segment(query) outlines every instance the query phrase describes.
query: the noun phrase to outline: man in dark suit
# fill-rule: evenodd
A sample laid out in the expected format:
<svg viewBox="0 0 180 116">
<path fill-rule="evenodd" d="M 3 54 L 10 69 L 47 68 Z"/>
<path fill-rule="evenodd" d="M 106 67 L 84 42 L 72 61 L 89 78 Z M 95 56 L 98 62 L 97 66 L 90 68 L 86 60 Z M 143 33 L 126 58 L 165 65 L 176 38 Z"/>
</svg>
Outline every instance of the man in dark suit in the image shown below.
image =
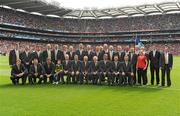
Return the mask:
<svg viewBox="0 0 180 116">
<path fill-rule="evenodd" d="M 67 48 L 68 48 L 67 45 L 63 45 L 62 49 L 61 60 L 62 61 L 66 60 L 65 59 L 65 57 L 68 51 Z"/>
<path fill-rule="evenodd" d="M 100 47 L 98 46 L 97 45 L 95 51 L 94 56 L 97 56 L 98 61 L 104 60 L 103 59 L 103 54 L 100 50 Z"/>
<path fill-rule="evenodd" d="M 154 85 L 154 72 L 156 72 L 156 84 L 159 85 L 159 80 L 160 82 L 159 75 L 159 66 L 160 56 L 160 52 L 155 49 L 155 46 L 152 51 L 149 52 L 150 67 L 151 77 L 151 85 Z"/>
<path fill-rule="evenodd" d="M 75 53 L 77 56 L 78 54 L 78 59 L 81 61 L 83 61 L 83 57 L 86 55 L 85 52 L 84 47 L 82 43 L 79 44 L 79 48 Z"/>
<path fill-rule="evenodd" d="M 115 51 L 114 56 L 118 56 L 118 58 L 120 62 L 124 61 L 124 55 L 125 53 L 123 51 L 121 46 L 119 44 L 116 48 L 116 53 Z"/>
<path fill-rule="evenodd" d="M 42 49 L 40 45 L 39 47 L 37 44 L 36 48 L 37 49 L 30 54 L 32 54 L 31 57 L 30 61 L 31 63 L 29 64 L 32 64 L 32 62 L 35 58 L 39 60 L 38 61 L 39 63 L 43 63 L 43 53 L 41 49 Z"/>
<path fill-rule="evenodd" d="M 9 56 L 9 65 L 11 66 L 15 64 L 16 64 L 16 62 L 19 58 L 20 60 L 20 53 L 19 48 L 19 44 L 14 44 L 13 46 L 13 50 L 10 51 Z"/>
<path fill-rule="evenodd" d="M 101 82 L 104 81 L 105 81 L 105 77 L 108 77 L 108 85 L 110 85 L 112 80 L 112 65 L 110 61 L 108 59 L 108 55 L 106 54 L 104 54 L 103 59 L 104 60 L 100 61 L 99 71 L 97 72 L 100 72 L 100 76 L 99 83 L 101 86 Z"/>
<path fill-rule="evenodd" d="M 22 63 L 26 68 L 29 73 L 30 64 L 31 62 L 30 63 L 31 57 L 32 54 L 29 52 L 29 46 L 26 46 L 24 51 L 20 53 L 20 58 Z"/>
<path fill-rule="evenodd" d="M 99 70 L 99 65 L 100 61 L 98 61 L 98 57 L 96 56 L 94 56 L 93 59 L 93 61 L 91 62 L 89 74 L 91 79 L 92 79 L 92 83 L 94 84 L 98 84 L 98 83 L 100 76 L 100 72 L 98 72 Z"/>
<path fill-rule="evenodd" d="M 82 63 L 82 68 L 81 66 L 82 70 L 81 68 L 82 72 L 82 74 L 86 81 L 86 83 L 87 85 L 90 80 L 91 82 L 90 73 L 90 62 L 88 60 L 88 56 L 84 56 Z"/>
<path fill-rule="evenodd" d="M 46 59 L 46 63 L 43 64 L 43 65 L 45 72 L 45 77 L 44 75 L 45 79 L 44 77 L 44 83 L 47 83 L 47 79 L 49 78 L 49 82 L 52 83 L 53 83 L 53 79 L 55 71 L 55 64 L 50 60 L 52 59 L 48 58 Z"/>
<path fill-rule="evenodd" d="M 71 61 L 69 60 L 69 56 L 67 53 L 65 56 L 65 60 L 62 62 L 63 66 L 63 71 L 64 69 L 63 74 L 63 76 L 67 76 L 66 81 L 67 84 L 71 83 Z"/>
<path fill-rule="evenodd" d="M 167 74 L 167 86 L 170 87 L 171 86 L 171 82 L 170 73 L 172 69 L 173 65 L 173 56 L 170 52 L 169 54 L 168 47 L 165 47 L 164 51 L 165 52 L 161 53 L 160 60 L 160 66 L 162 74 L 162 86 L 165 86 L 165 74 Z"/>
<path fill-rule="evenodd" d="M 44 52 L 43 50 L 43 62 L 46 62 L 47 58 L 51 60 L 52 62 L 53 58 L 53 54 L 51 50 L 51 45 L 49 44 L 47 44 L 47 48 Z"/>
<path fill-rule="evenodd" d="M 107 44 L 103 44 L 103 48 L 100 53 L 101 57 L 100 61 L 101 60 L 103 60 L 104 54 L 107 54 L 109 60 L 109 52 L 108 45 Z"/>
<path fill-rule="evenodd" d="M 45 72 L 44 67 L 43 68 L 42 64 L 39 63 L 37 58 L 34 58 L 33 61 L 33 63 L 30 67 L 29 76 L 30 74 L 29 79 L 29 83 L 31 84 L 35 84 L 38 77 L 38 80 L 39 78 L 38 84 L 41 84 L 42 80 L 44 80 L 44 76 Z"/>
<path fill-rule="evenodd" d="M 13 65 L 11 69 L 11 75 L 10 79 L 11 79 L 13 84 L 15 85 L 19 84 L 19 79 L 22 79 L 22 84 L 24 85 L 26 82 L 27 74 L 27 70 L 23 64 L 22 64 L 20 59 L 17 59 L 16 62 L 17 63 Z"/>
<path fill-rule="evenodd" d="M 75 60 L 74 59 L 75 54 L 73 46 L 69 46 L 69 51 L 66 53 L 69 55 L 69 59 L 71 60 Z"/>
<path fill-rule="evenodd" d="M 71 67 L 71 72 L 72 70 L 71 74 L 73 83 L 78 83 L 83 84 L 82 68 L 82 65 L 80 60 L 79 62 L 78 55 L 76 55 L 75 54 L 74 59 L 72 62 Z"/>
<path fill-rule="evenodd" d="M 119 56 L 114 56 L 114 61 L 112 63 L 112 67 L 113 71 L 112 75 L 113 73 L 112 80 L 112 85 L 114 85 L 116 81 L 116 85 L 117 83 L 118 85 L 122 84 L 123 79 L 122 76 L 122 69 L 121 64 L 122 66 L 121 62 L 117 61 L 119 60 L 118 57 Z"/>
<path fill-rule="evenodd" d="M 124 62 L 122 64 L 122 71 L 123 81 L 124 86 L 125 85 L 129 84 L 127 85 L 132 85 L 133 83 L 133 79 L 132 79 L 134 75 L 133 72 L 133 68 L 129 60 L 129 56 L 127 55 L 125 55 L 124 60 Z"/>
<path fill-rule="evenodd" d="M 91 61 L 92 61 L 95 54 L 92 50 L 91 45 L 87 45 L 87 50 L 85 52 L 85 56 L 88 56 L 88 60 Z"/>
<path fill-rule="evenodd" d="M 134 73 L 133 82 L 134 86 L 136 83 L 136 73 L 137 75 L 136 71 L 137 73 L 136 68 L 137 60 L 138 54 L 135 53 L 134 47 L 130 48 L 129 56 L 129 60 L 133 68 L 133 75 Z"/>
<path fill-rule="evenodd" d="M 114 49 L 112 45 L 109 46 L 108 55 L 108 60 L 113 61 L 114 60 L 114 56 L 115 54 Z"/>
<path fill-rule="evenodd" d="M 57 64 L 57 61 L 60 60 L 61 60 L 61 58 L 63 54 L 64 53 L 60 50 L 59 49 L 59 45 L 55 45 L 55 49 L 52 50 L 52 61 L 55 63 L 53 64 Z"/>
</svg>

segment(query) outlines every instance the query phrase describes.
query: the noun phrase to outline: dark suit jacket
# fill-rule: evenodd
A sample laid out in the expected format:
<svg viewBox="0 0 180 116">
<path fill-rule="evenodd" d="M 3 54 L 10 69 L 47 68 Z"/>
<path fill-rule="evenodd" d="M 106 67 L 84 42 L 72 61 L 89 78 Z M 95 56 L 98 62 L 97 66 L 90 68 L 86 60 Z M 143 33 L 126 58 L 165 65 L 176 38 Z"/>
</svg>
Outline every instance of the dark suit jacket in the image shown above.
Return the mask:
<svg viewBox="0 0 180 116">
<path fill-rule="evenodd" d="M 52 61 L 55 63 L 57 62 L 57 60 L 61 60 L 62 59 L 63 52 L 59 50 L 57 52 L 56 58 L 55 58 L 55 50 L 52 50 Z M 56 59 L 56 60 L 55 59 Z"/>
<path fill-rule="evenodd" d="M 26 75 L 27 71 L 27 70 L 23 64 L 21 64 L 19 70 L 18 67 L 15 63 L 12 67 L 11 72 L 11 76 L 17 77 L 16 76 L 16 75 L 24 72 Z"/>
<path fill-rule="evenodd" d="M 159 68 L 160 54 L 159 50 L 158 52 L 157 50 L 154 57 L 153 55 L 153 51 L 150 51 L 149 54 L 150 66 L 151 68 L 156 67 L 154 68 Z"/>
<path fill-rule="evenodd" d="M 111 60 L 110 52 L 108 52 L 108 59 L 112 61 L 114 61 L 114 57 L 116 54 L 116 52 L 114 50 L 112 54 L 112 58 Z"/>
<path fill-rule="evenodd" d="M 99 65 L 100 61 L 97 61 L 96 65 L 94 61 L 91 61 L 90 64 L 90 72 L 94 72 L 99 71 Z"/>
<path fill-rule="evenodd" d="M 13 50 L 10 51 L 9 56 L 9 65 L 13 65 L 16 64 L 16 60 L 17 60 L 14 48 Z M 20 57 L 20 51 L 19 53 L 19 59 Z"/>
<path fill-rule="evenodd" d="M 100 60 L 104 60 L 103 59 L 104 54 L 107 54 L 108 55 L 108 59 L 109 61 L 109 52 L 103 50 L 100 52 L 101 58 Z"/>
<path fill-rule="evenodd" d="M 92 61 L 94 56 L 95 56 L 95 53 L 92 51 L 88 52 L 88 51 L 83 52 L 86 54 L 83 56 L 88 56 L 88 61 Z"/>
<path fill-rule="evenodd" d="M 89 61 L 88 61 L 85 66 L 85 62 L 83 60 L 82 64 L 82 68 L 81 66 L 82 70 L 81 68 L 82 72 L 90 72 L 90 65 L 91 65 Z"/>
<path fill-rule="evenodd" d="M 70 60 L 74 60 L 75 52 L 74 53 L 73 51 L 71 56 L 70 51 L 69 51 L 66 53 L 70 56 L 69 57 Z"/>
<path fill-rule="evenodd" d="M 75 72 L 77 71 L 82 72 L 82 65 L 81 61 L 77 61 L 77 63 L 75 63 L 74 59 L 71 64 L 71 70 Z"/>
<path fill-rule="evenodd" d="M 39 56 L 38 57 L 38 53 L 39 52 L 35 51 L 30 54 L 32 54 L 31 57 L 31 63 L 33 59 L 36 58 L 37 58 L 40 63 L 44 62 L 43 61 L 43 52 L 40 52 Z"/>
<path fill-rule="evenodd" d="M 160 58 L 160 66 L 162 69 L 165 68 L 165 58 L 164 53 L 161 53 Z M 171 68 L 173 67 L 173 56 L 170 52 L 169 54 L 168 61 L 168 67 Z"/>
<path fill-rule="evenodd" d="M 128 72 L 132 73 L 133 71 L 133 67 L 130 62 L 128 62 L 127 66 L 125 62 L 122 62 L 122 71 L 126 73 L 130 73 Z"/>
<path fill-rule="evenodd" d="M 67 53 L 66 51 L 64 55 L 64 51 L 61 51 L 61 60 L 64 61 L 65 59 L 65 54 L 67 54 Z"/>
<path fill-rule="evenodd" d="M 124 54 L 126 53 L 122 52 L 114 52 L 114 56 L 112 57 L 117 56 L 118 56 L 119 60 L 120 61 L 124 61 L 124 57 L 125 55 Z"/>
<path fill-rule="evenodd" d="M 134 53 L 133 54 L 129 53 L 129 60 L 133 67 L 136 68 L 136 64 L 137 64 L 137 58 L 138 58 L 138 55 Z M 131 57 L 133 57 L 131 58 Z M 132 55 L 132 56 L 131 56 Z"/>
<path fill-rule="evenodd" d="M 55 64 L 53 63 L 50 64 L 48 68 L 47 62 L 46 64 L 45 62 L 43 65 L 45 72 L 45 74 L 52 74 L 52 76 L 55 72 Z"/>
<path fill-rule="evenodd" d="M 62 62 L 63 68 L 65 71 L 69 71 L 70 73 L 71 69 L 71 63 L 70 59 L 67 63 L 67 65 L 65 60 Z"/>
<path fill-rule="evenodd" d="M 82 61 L 83 61 L 83 58 L 86 54 L 87 53 L 83 50 L 81 54 L 80 55 L 80 50 L 78 50 L 74 53 L 77 55 L 78 55 L 79 60 Z"/>
<path fill-rule="evenodd" d="M 115 72 L 122 72 L 122 63 L 118 61 L 117 64 L 117 66 L 113 60 L 112 65 L 112 71 Z"/>
<path fill-rule="evenodd" d="M 32 55 L 29 51 L 27 55 L 26 55 L 25 51 L 21 53 L 20 54 L 20 58 L 23 64 L 26 66 L 27 61 L 29 63 L 31 63 L 31 59 Z"/>
<path fill-rule="evenodd" d="M 44 67 L 39 63 L 37 66 L 37 73 L 40 75 L 44 75 L 45 73 Z M 33 75 L 35 74 L 35 66 L 32 64 L 30 67 L 30 74 Z"/>
<path fill-rule="evenodd" d="M 44 52 L 43 50 L 43 62 L 46 62 L 47 57 L 48 59 L 48 54 L 46 49 Z M 51 62 L 53 59 L 53 52 L 51 50 Z"/>
<path fill-rule="evenodd" d="M 111 68 L 112 70 L 112 65 L 110 61 L 107 61 L 105 65 L 105 62 L 103 60 L 99 62 L 101 63 L 98 65 L 100 65 L 99 68 L 99 72 L 112 72 L 112 71 Z"/>
<path fill-rule="evenodd" d="M 103 52 L 99 52 L 99 55 L 96 51 L 94 54 L 94 56 L 97 56 L 98 57 L 98 61 L 104 60 L 103 59 Z"/>
</svg>

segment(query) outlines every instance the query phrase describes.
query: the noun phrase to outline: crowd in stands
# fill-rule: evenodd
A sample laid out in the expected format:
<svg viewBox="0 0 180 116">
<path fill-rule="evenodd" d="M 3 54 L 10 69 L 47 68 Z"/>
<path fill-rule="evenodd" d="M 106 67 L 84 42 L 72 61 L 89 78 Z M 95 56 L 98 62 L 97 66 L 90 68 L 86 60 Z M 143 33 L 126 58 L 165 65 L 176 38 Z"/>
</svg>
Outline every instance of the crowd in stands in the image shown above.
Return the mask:
<svg viewBox="0 0 180 116">
<path fill-rule="evenodd" d="M 145 30 L 160 30 L 175 29 L 179 29 L 180 27 L 180 21 L 179 23 L 180 18 L 180 14 L 175 14 L 157 15 L 138 17 L 119 18 L 117 19 L 71 19 L 53 18 L 41 16 L 34 15 L 20 12 L 11 10 L 9 9 L 0 8 L 0 23 L 9 23 L 17 25 L 25 26 L 30 28 L 39 29 L 58 30 L 58 31 L 79 32 L 112 32 L 127 31 L 140 30 L 138 31 Z"/>
<path fill-rule="evenodd" d="M 15 41 L 1 39 L 0 42 L 0 53 L 5 55 L 9 55 L 8 54 L 11 49 L 13 49 L 13 44 L 18 43 L 19 43 L 20 49 L 20 51 L 24 50 L 25 46 L 27 45 L 29 46 L 31 51 L 34 51 L 35 46 L 41 46 L 39 47 L 43 50 L 45 50 L 45 47 L 47 43 L 37 42 L 21 41 L 17 41 L 13 40 Z M 159 50 L 159 51 L 163 51 L 166 45 L 167 46 L 168 46 L 170 51 L 171 51 L 172 54 L 178 56 L 176 55 L 180 55 L 180 43 L 171 43 L 163 44 L 165 43 L 160 44 L 155 43 L 153 44 L 145 44 L 145 47 L 148 53 L 153 48 L 155 48 Z M 121 48 L 125 48 L 126 45 L 127 47 L 127 45 L 131 47 L 135 45 L 134 44 L 130 44 L 126 43 L 128 44 L 111 44 L 112 45 L 115 47 L 115 46 L 120 45 L 123 47 Z M 77 49 L 78 48 L 78 44 L 66 44 L 67 46 L 71 46 L 70 45 L 74 47 L 74 49 Z M 95 49 L 95 46 L 98 44 L 92 44 L 92 49 Z M 64 43 L 59 43 L 60 48 L 62 49 L 62 47 Z M 53 46 L 58 43 L 51 43 L 52 47 Z M 86 46 L 87 46 L 87 44 L 83 44 Z"/>
</svg>

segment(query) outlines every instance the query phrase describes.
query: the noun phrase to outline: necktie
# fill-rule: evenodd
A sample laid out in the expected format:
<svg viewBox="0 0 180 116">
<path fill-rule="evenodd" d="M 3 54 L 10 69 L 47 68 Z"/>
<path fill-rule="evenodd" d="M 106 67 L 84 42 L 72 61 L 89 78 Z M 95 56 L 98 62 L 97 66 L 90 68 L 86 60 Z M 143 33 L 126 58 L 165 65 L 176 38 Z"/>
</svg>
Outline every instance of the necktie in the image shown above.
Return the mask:
<svg viewBox="0 0 180 116">
<path fill-rule="evenodd" d="M 37 73 L 37 65 L 35 65 L 35 73 Z"/>
</svg>

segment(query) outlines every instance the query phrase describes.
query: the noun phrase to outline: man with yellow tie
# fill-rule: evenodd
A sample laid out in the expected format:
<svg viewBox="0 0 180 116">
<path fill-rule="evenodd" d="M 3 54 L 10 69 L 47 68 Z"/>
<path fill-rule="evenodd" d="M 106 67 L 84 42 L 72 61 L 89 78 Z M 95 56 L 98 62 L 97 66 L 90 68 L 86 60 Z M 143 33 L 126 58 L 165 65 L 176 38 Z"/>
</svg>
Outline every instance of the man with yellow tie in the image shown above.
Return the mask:
<svg viewBox="0 0 180 116">
<path fill-rule="evenodd" d="M 162 81 L 161 79 L 162 83 L 161 82 L 162 86 L 165 86 L 165 73 L 167 76 L 167 86 L 170 87 L 171 86 L 171 82 L 170 73 L 173 66 L 173 56 L 169 51 L 167 46 L 166 46 L 163 53 L 161 53 L 160 62 L 160 66 L 162 74 Z"/>
</svg>

